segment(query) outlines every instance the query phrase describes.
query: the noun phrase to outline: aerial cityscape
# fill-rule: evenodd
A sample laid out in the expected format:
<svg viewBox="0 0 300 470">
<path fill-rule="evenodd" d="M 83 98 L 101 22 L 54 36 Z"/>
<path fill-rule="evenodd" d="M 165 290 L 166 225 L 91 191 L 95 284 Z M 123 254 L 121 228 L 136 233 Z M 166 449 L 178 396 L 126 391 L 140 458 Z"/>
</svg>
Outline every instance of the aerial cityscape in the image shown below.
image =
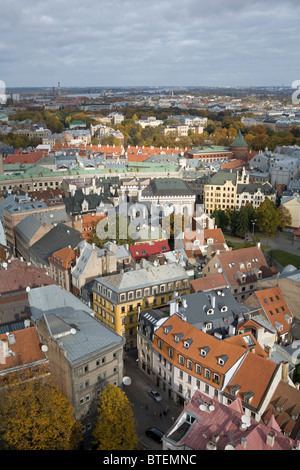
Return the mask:
<svg viewBox="0 0 300 470">
<path fill-rule="evenodd" d="M 3 27 L 0 33 L 0 355 L 0 450 L 92 450 L 107 465 L 197 464 L 200 450 L 300 450 L 300 73 L 298 57 L 300 5 L 295 1 L 230 2 L 183 2 L 91 1 L 89 6 L 64 2 L 3 2 Z"/>
</svg>

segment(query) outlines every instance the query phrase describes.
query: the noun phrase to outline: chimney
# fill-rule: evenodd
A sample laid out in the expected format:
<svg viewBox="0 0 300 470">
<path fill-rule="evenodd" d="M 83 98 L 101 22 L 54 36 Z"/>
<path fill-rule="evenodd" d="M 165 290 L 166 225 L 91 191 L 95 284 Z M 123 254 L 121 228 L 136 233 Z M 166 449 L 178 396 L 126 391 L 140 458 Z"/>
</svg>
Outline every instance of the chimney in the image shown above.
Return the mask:
<svg viewBox="0 0 300 470">
<path fill-rule="evenodd" d="M 247 445 L 247 439 L 243 437 L 241 439 L 241 445 L 243 449 L 246 449 Z"/>
<path fill-rule="evenodd" d="M 266 443 L 268 446 L 273 447 L 275 442 L 275 435 L 271 432 L 267 434 Z"/>
<path fill-rule="evenodd" d="M 282 376 L 282 380 L 286 383 L 288 383 L 289 377 L 288 378 L 289 363 L 287 362 L 282 361 L 281 364 Z"/>
</svg>

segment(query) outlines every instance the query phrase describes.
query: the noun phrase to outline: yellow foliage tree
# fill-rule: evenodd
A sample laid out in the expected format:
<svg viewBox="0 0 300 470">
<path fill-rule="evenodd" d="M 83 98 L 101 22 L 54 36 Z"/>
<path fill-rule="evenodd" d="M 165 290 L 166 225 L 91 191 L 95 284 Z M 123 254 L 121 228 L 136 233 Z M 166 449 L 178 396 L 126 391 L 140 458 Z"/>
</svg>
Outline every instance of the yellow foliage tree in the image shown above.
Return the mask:
<svg viewBox="0 0 300 470">
<path fill-rule="evenodd" d="M 133 450 L 137 447 L 138 439 L 135 429 L 135 422 L 131 405 L 126 395 L 119 387 L 110 384 L 109 383 L 100 395 L 99 415 L 93 434 L 98 450 Z"/>
<path fill-rule="evenodd" d="M 40 379 L 27 377 L 27 379 L 20 382 L 10 382 L 8 386 L 2 388 L 0 394 L 0 411 L 1 427 L 4 431 L 3 435 L 5 446 L 8 450 L 72 450 L 77 446 L 81 437 L 81 424 L 76 421 L 73 416 L 73 408 L 59 390 L 53 385 L 49 379 Z"/>
</svg>

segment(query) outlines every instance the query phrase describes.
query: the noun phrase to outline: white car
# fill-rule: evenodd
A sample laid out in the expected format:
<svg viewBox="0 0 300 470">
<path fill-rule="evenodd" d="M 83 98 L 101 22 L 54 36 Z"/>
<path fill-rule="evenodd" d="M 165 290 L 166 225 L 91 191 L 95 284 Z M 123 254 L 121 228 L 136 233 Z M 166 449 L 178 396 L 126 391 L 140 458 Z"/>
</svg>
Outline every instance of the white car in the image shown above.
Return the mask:
<svg viewBox="0 0 300 470">
<path fill-rule="evenodd" d="M 149 388 L 148 393 L 155 401 L 159 402 L 163 399 L 162 398 L 159 393 L 155 390 L 154 389 L 150 389 Z"/>
</svg>

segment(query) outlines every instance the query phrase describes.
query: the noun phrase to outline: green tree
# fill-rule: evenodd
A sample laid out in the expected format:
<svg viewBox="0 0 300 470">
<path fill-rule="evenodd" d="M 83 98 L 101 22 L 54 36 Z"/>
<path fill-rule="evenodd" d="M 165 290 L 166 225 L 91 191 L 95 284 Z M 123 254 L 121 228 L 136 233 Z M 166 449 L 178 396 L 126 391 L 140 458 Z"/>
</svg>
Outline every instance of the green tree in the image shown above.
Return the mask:
<svg viewBox="0 0 300 470">
<path fill-rule="evenodd" d="M 243 238 L 245 237 L 246 232 L 248 232 L 249 228 L 249 218 L 247 210 L 243 208 L 241 208 L 241 210 L 239 212 L 236 225 L 235 233 L 238 237 Z"/>
<path fill-rule="evenodd" d="M 275 233 L 278 227 L 280 222 L 278 212 L 277 214 L 275 203 L 268 198 L 266 198 L 264 202 L 259 206 L 255 213 L 256 222 L 256 226 L 259 231 L 268 233 L 270 235 Z"/>
<path fill-rule="evenodd" d="M 224 211 L 220 209 L 215 209 L 212 214 L 212 218 L 216 219 L 215 220 L 215 225 L 223 230 L 225 230 L 228 226 L 230 223 L 230 214 L 226 211 Z"/>
<path fill-rule="evenodd" d="M 135 422 L 131 405 L 126 395 L 119 387 L 109 384 L 108 384 L 101 394 L 100 399 L 98 419 L 94 429 L 93 436 L 98 450 L 107 450 L 111 451 L 116 450 L 134 450 L 138 443 L 138 438 L 135 429 Z"/>
<path fill-rule="evenodd" d="M 292 217 L 290 212 L 286 207 L 281 205 L 277 208 L 277 212 L 276 210 L 279 220 L 279 227 L 282 228 L 289 226 L 292 224 Z"/>
<path fill-rule="evenodd" d="M 53 385 L 49 379 L 41 379 L 32 377 L 28 373 L 25 381 L 24 376 L 22 381 L 10 381 L 6 386 L 1 389 L 0 398 L 0 410 L 1 426 L 4 431 L 3 437 L 5 444 L 5 448 L 9 450 L 70 450 L 75 449 L 79 442 L 81 435 L 81 426 L 73 417 L 74 410 L 66 399 L 57 388 Z"/>
</svg>

